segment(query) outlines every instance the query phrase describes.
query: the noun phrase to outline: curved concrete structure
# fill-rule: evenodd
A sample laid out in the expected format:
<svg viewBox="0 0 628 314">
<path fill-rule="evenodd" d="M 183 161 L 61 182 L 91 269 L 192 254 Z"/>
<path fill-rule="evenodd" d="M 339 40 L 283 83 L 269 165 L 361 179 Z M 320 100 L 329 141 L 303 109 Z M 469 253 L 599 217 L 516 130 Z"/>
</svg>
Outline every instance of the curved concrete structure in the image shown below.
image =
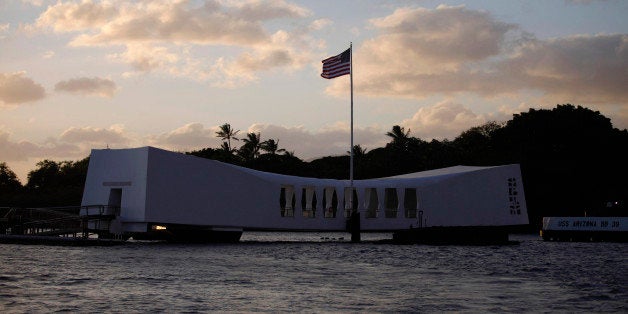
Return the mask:
<svg viewBox="0 0 628 314">
<path fill-rule="evenodd" d="M 392 177 L 355 181 L 352 188 L 348 180 L 315 179 L 262 172 L 215 161 L 149 147 L 129 149 L 92 150 L 82 203 L 84 215 L 90 215 L 89 206 L 106 204 L 116 218 L 101 227 L 114 234 L 149 232 L 159 227 L 186 226 L 218 231 L 267 230 L 331 231 L 347 231 L 347 220 L 353 208 L 359 212 L 361 231 L 391 231 L 425 227 L 486 226 L 508 226 L 529 224 L 519 165 L 476 167 L 459 166 Z"/>
</svg>

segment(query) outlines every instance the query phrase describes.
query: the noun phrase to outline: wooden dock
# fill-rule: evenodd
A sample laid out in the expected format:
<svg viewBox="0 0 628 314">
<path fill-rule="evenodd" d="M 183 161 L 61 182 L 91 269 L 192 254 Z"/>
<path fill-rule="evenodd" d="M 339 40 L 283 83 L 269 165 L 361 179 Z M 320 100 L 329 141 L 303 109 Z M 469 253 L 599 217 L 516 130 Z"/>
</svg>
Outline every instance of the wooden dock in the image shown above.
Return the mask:
<svg viewBox="0 0 628 314">
<path fill-rule="evenodd" d="M 0 243 L 24 244 L 60 245 L 83 246 L 102 246 L 115 245 L 123 242 L 109 234 L 104 234 L 102 230 L 90 230 L 90 221 L 110 220 L 112 217 L 91 213 L 80 216 L 82 206 L 73 206 L 71 207 L 27 208 L 0 208 Z M 97 238 L 92 235 L 98 234 Z"/>
</svg>

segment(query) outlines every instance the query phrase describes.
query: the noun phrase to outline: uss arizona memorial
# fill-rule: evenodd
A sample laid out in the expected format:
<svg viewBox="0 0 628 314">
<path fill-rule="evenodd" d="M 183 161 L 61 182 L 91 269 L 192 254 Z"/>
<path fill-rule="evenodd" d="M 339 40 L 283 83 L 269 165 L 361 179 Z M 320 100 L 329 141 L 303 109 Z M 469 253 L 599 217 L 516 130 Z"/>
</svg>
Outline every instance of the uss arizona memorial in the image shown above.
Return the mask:
<svg viewBox="0 0 628 314">
<path fill-rule="evenodd" d="M 117 235 L 138 238 L 165 237 L 207 239 L 212 238 L 237 240 L 243 231 L 253 230 L 292 231 L 330 231 L 385 232 L 400 232 L 438 230 L 444 228 L 455 230 L 479 230 L 529 224 L 519 165 L 484 167 L 458 166 L 391 177 L 355 181 L 309 178 L 267 173 L 220 162 L 149 147 L 140 148 L 92 150 L 82 202 L 82 215 L 88 218 L 89 228 L 102 235 Z"/>
</svg>

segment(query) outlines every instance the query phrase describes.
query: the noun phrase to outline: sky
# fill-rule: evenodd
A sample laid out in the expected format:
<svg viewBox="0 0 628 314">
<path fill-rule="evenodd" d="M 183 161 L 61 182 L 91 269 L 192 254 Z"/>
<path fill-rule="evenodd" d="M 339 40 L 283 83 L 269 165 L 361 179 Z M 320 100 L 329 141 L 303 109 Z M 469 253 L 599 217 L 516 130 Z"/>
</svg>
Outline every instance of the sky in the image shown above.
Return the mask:
<svg viewBox="0 0 628 314">
<path fill-rule="evenodd" d="M 397 124 L 411 130 L 410 135 L 426 140 L 453 139 L 463 131 L 490 121 L 507 121 L 517 113 L 569 103 L 602 112 L 620 130 L 628 126 L 628 1 L 547 0 L 425 1 L 328 0 L 316 1 L 220 1 L 128 1 L 0 0 L 0 162 L 6 162 L 24 184 L 28 174 L 40 160 L 81 160 L 93 149 L 152 146 L 181 152 L 221 145 L 216 133 L 218 126 L 228 122 L 243 138 L 247 132 L 259 132 L 262 140 L 275 139 L 285 149 L 306 160 L 324 156 L 346 154 L 350 146 L 350 75 L 329 80 L 321 78 L 321 60 L 353 47 L 354 141 L 368 150 L 384 146 L 389 140 L 384 134 Z"/>
</svg>

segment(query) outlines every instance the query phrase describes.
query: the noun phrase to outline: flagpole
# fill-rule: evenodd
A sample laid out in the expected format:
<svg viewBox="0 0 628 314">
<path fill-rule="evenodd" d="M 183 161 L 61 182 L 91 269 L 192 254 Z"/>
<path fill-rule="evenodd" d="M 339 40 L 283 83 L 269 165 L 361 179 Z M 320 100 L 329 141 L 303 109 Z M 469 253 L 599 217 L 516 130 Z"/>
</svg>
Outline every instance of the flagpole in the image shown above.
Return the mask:
<svg viewBox="0 0 628 314">
<path fill-rule="evenodd" d="M 354 121 L 353 112 L 353 81 L 352 52 L 353 54 L 352 46 L 352 42 L 350 42 L 350 78 L 351 100 L 351 118 L 350 133 L 351 131 L 350 139 L 351 137 L 350 143 L 351 147 L 350 148 L 350 185 L 353 189 L 353 183 L 354 161 L 354 150 L 353 119 Z"/>
<path fill-rule="evenodd" d="M 353 203 L 354 187 L 353 183 L 354 169 L 354 141 L 353 126 L 354 122 L 353 109 L 353 68 L 352 57 L 353 51 L 352 46 L 352 42 L 350 42 L 350 78 L 351 100 L 351 124 L 350 128 L 351 133 L 350 164 L 350 191 L 351 189 L 350 203 L 352 210 L 350 217 L 350 222 L 351 242 L 360 242 L 361 240 L 360 229 L 361 231 L 360 222 L 360 215 L 357 209 L 356 210 Z"/>
</svg>

